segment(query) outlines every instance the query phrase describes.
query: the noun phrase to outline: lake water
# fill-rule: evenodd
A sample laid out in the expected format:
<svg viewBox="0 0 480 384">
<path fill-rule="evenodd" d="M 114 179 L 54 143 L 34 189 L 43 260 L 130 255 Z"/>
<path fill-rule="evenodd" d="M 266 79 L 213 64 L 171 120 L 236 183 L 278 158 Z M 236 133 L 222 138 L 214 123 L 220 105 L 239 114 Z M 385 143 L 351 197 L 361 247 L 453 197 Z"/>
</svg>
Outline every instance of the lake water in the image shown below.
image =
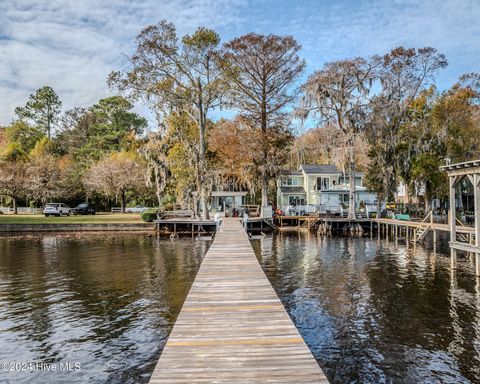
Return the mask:
<svg viewBox="0 0 480 384">
<path fill-rule="evenodd" d="M 208 246 L 206 242 L 188 239 L 176 241 L 149 239 L 142 235 L 122 235 L 116 236 L 107 235 L 63 236 L 46 236 L 17 239 L 0 239 L 0 362 L 41 362 L 46 364 L 33 372 L 0 372 L 0 383 L 143 383 L 147 381 L 164 345 Z M 61 366 L 62 371 L 46 371 L 53 365 Z"/>
<path fill-rule="evenodd" d="M 414 248 L 369 238 L 319 238 L 313 235 L 295 232 L 278 234 L 252 242 L 263 268 L 307 343 L 332 383 L 480 383 L 480 287 L 469 259 L 459 259 L 459 270 L 451 274 L 448 256 L 418 246 Z M 127 235 L 69 235 L 8 239 L 0 237 L 0 362 L 42 362 L 48 364 L 71 363 L 71 371 L 0 372 L 0 383 L 146 383 L 155 365 L 208 246 L 208 242 L 180 239 L 176 241 L 150 239 L 141 234 Z"/>
<path fill-rule="evenodd" d="M 323 239 L 309 234 L 289 233 L 253 242 L 258 257 L 267 275 L 302 335 L 329 379 L 333 383 L 480 383 L 480 281 L 475 277 L 472 260 L 459 258 L 458 270 L 452 274 L 446 254 L 436 253 L 420 246 L 407 248 L 384 240 L 336 237 Z"/>
</svg>

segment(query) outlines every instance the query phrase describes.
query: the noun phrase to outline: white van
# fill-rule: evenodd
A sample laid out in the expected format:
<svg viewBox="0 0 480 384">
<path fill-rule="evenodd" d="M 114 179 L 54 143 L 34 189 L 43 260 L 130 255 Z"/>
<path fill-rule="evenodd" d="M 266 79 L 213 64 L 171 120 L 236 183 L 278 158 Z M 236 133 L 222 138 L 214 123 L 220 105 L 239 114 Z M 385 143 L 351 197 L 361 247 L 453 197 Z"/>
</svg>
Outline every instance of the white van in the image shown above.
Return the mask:
<svg viewBox="0 0 480 384">
<path fill-rule="evenodd" d="M 65 215 L 69 216 L 72 212 L 72 209 L 65 204 L 61 203 L 47 203 L 43 209 L 43 213 L 46 217 L 51 216 L 60 216 Z"/>
</svg>

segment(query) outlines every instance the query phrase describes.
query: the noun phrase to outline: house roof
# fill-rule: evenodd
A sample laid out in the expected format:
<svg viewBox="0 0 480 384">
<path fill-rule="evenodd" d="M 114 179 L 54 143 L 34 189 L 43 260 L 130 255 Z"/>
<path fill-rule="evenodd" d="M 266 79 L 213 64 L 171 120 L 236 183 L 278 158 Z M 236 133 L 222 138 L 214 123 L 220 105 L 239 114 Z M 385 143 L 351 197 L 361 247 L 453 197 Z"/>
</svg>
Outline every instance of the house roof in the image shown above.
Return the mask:
<svg viewBox="0 0 480 384">
<path fill-rule="evenodd" d="M 318 165 L 312 164 L 303 164 L 299 167 L 307 174 L 341 174 L 341 172 L 335 165 L 331 164 L 322 164 Z"/>
<path fill-rule="evenodd" d="M 281 173 L 281 175 L 285 175 L 300 176 L 302 175 L 302 172 L 298 170 L 283 170 L 279 173 Z"/>
<path fill-rule="evenodd" d="M 303 187 L 299 186 L 281 186 L 280 189 L 282 193 L 293 193 L 302 194 L 306 194 L 305 190 Z"/>
</svg>

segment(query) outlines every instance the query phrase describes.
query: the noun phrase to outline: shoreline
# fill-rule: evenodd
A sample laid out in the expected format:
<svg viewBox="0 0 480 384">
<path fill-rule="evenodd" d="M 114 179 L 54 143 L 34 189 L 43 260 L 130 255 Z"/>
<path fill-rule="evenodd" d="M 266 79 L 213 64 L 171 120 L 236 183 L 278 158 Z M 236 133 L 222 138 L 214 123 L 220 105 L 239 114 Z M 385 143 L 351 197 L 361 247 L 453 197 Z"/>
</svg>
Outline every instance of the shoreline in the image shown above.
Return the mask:
<svg viewBox="0 0 480 384">
<path fill-rule="evenodd" d="M 155 231 L 155 223 L 70 223 L 32 224 L 24 224 L 14 223 L 10 224 L 4 223 L 0 223 L 0 233 L 10 233 L 41 232 L 144 232 Z"/>
</svg>

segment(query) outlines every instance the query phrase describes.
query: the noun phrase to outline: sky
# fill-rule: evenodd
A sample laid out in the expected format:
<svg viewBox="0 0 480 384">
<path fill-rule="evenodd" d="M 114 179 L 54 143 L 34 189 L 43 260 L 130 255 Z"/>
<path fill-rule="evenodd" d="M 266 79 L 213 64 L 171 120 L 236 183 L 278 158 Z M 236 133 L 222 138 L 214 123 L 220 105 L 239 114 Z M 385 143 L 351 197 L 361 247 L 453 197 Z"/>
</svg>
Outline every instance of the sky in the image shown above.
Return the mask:
<svg viewBox="0 0 480 384">
<path fill-rule="evenodd" d="M 127 57 L 134 51 L 136 35 L 146 26 L 164 19 L 175 23 L 179 35 L 193 32 L 199 25 L 215 29 L 225 42 L 234 37 L 251 32 L 294 36 L 302 46 L 301 54 L 307 61 L 306 76 L 330 61 L 359 56 L 367 57 L 376 54 L 384 54 L 396 46 L 415 47 L 433 46 L 448 57 L 449 66 L 439 74 L 437 83 L 440 89 L 447 89 L 465 72 L 480 72 L 480 0 L 280 0 L 276 1 L 258 0 L 18 0 L 0 0 L 0 124 L 8 124 L 14 117 L 14 108 L 25 104 L 30 94 L 44 85 L 52 86 L 63 102 L 64 109 L 80 106 L 86 107 L 113 93 L 106 85 L 106 76 L 113 70 L 124 70 L 128 64 Z"/>
</svg>

